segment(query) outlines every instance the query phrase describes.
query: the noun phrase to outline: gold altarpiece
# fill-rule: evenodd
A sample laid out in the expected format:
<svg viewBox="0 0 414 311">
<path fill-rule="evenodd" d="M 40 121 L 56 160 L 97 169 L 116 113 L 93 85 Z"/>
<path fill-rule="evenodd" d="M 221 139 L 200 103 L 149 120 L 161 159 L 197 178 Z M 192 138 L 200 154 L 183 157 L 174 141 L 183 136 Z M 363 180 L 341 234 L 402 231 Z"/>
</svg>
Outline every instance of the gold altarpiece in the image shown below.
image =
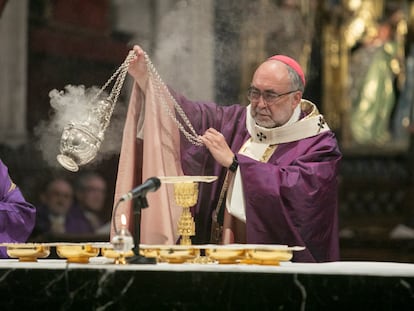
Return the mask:
<svg viewBox="0 0 414 311">
<path fill-rule="evenodd" d="M 323 9 L 326 13 L 323 23 L 323 66 L 322 93 L 323 112 L 330 125 L 339 135 L 343 150 L 354 153 L 376 153 L 399 152 L 407 150 L 409 145 L 409 129 L 411 121 L 410 109 L 405 109 L 406 113 L 392 124 L 391 115 L 401 103 L 399 98 L 403 93 L 405 85 L 405 48 L 407 44 L 408 25 L 411 25 L 413 4 L 408 1 L 358 0 L 342 0 L 339 6 L 330 6 L 325 2 Z M 404 136 L 397 141 L 390 134 L 385 138 L 376 140 L 374 136 L 370 136 L 365 140 L 358 141 L 357 133 L 353 128 L 353 123 L 369 123 L 368 116 L 364 119 L 358 117 L 355 111 L 359 109 L 370 109 L 367 104 L 384 105 L 381 109 L 387 104 L 383 96 L 374 94 L 375 88 L 370 89 L 372 101 L 364 101 L 361 94 L 357 103 L 354 93 L 363 91 L 356 82 L 362 83 L 362 76 L 368 72 L 369 67 L 363 67 L 356 71 L 354 67 L 362 64 L 354 61 L 357 48 L 362 49 L 368 46 L 379 46 L 383 44 L 385 51 L 388 43 L 379 43 L 380 37 L 384 37 L 384 25 L 388 25 L 389 31 L 387 39 L 381 39 L 384 41 L 393 42 L 395 49 L 391 57 L 387 61 L 392 72 L 393 88 L 395 92 L 393 106 L 389 108 L 389 116 L 384 122 L 388 122 L 387 126 L 399 127 Z M 374 67 L 374 53 L 367 55 L 365 62 L 370 61 Z M 382 121 L 373 117 L 373 123 Z M 367 79 L 366 85 L 375 83 Z M 386 83 L 377 86 L 387 87 Z M 370 127 L 366 125 L 365 130 L 369 131 Z M 381 73 L 376 77 L 380 79 Z"/>
<path fill-rule="evenodd" d="M 286 54 L 296 59 L 301 64 L 303 68 L 307 67 L 311 50 L 311 43 L 314 32 L 314 24 L 316 13 L 318 8 L 317 1 L 287 1 L 261 0 L 253 2 L 247 0 L 244 7 L 240 32 L 240 68 L 241 74 L 240 91 L 240 103 L 247 103 L 245 92 L 250 84 L 252 75 L 259 64 L 268 57 L 275 54 Z"/>
<path fill-rule="evenodd" d="M 319 49 L 320 61 L 320 102 L 315 103 L 321 109 L 331 128 L 336 132 L 343 149 L 352 152 L 371 152 L 375 150 L 381 153 L 396 150 L 400 151 L 408 148 L 408 134 L 396 144 L 394 139 L 390 136 L 382 140 L 357 143 L 352 132 L 352 123 L 364 124 L 366 119 L 356 119 L 351 96 L 356 85 L 353 85 L 352 56 L 357 46 L 361 46 L 378 35 L 380 23 L 393 22 L 393 38 L 397 47 L 390 64 L 395 80 L 395 87 L 400 96 L 405 86 L 405 48 L 407 44 L 407 34 L 413 19 L 414 4 L 407 0 L 394 1 L 376 0 L 352 0 L 332 1 L 326 0 L 304 1 L 290 1 L 260 0 L 243 11 L 243 21 L 240 33 L 240 67 L 241 73 L 240 102 L 247 103 L 245 93 L 255 69 L 262 60 L 273 54 L 287 54 L 297 59 L 305 70 L 308 77 L 315 74 L 310 71 L 313 60 L 311 56 L 312 49 Z M 410 109 L 406 109 L 406 114 L 400 121 L 403 132 L 409 132 L 411 121 Z M 387 16 L 391 4 L 392 9 L 399 12 L 398 17 Z M 315 41 L 319 43 L 315 46 Z"/>
</svg>

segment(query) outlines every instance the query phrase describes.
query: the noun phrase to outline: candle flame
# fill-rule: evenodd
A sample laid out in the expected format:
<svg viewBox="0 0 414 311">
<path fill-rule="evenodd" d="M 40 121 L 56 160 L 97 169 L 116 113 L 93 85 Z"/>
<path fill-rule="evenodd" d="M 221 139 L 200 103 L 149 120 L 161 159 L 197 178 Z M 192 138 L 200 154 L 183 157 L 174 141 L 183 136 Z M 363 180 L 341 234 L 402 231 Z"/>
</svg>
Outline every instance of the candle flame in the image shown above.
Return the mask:
<svg viewBox="0 0 414 311">
<path fill-rule="evenodd" d="M 122 226 L 126 226 L 127 223 L 125 214 L 121 214 L 121 222 Z"/>
</svg>

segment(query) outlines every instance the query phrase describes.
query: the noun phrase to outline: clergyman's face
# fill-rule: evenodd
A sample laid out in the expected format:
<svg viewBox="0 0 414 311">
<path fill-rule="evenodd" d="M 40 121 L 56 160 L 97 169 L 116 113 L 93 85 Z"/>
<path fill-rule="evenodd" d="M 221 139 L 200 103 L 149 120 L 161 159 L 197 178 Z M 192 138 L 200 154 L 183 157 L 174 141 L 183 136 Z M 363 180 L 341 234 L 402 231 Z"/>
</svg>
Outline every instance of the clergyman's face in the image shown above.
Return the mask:
<svg viewBox="0 0 414 311">
<path fill-rule="evenodd" d="M 299 91 L 293 90 L 286 65 L 281 62 L 274 60 L 268 60 L 259 66 L 253 76 L 251 87 L 261 93 L 265 92 L 273 94 L 286 94 L 276 98 L 276 99 L 271 102 L 266 102 L 263 98 L 263 94 L 257 101 L 251 101 L 251 114 L 257 125 L 267 128 L 272 128 L 284 125 L 291 117 L 295 109 L 300 102 L 301 98 L 301 92 Z"/>
</svg>

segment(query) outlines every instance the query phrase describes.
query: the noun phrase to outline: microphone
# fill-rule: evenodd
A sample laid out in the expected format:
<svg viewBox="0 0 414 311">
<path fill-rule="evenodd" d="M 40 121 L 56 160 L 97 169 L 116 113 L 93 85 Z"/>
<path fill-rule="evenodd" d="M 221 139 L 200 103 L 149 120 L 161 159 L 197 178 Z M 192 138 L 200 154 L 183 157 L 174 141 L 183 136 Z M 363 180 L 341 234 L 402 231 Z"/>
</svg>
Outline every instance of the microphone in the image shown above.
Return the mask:
<svg viewBox="0 0 414 311">
<path fill-rule="evenodd" d="M 150 177 L 152 178 L 147 179 L 144 183 L 138 186 L 127 193 L 120 198 L 120 201 L 126 201 L 139 197 L 145 197 L 148 191 L 149 192 L 153 192 L 159 189 L 161 182 L 159 178 L 155 177 Z"/>
</svg>

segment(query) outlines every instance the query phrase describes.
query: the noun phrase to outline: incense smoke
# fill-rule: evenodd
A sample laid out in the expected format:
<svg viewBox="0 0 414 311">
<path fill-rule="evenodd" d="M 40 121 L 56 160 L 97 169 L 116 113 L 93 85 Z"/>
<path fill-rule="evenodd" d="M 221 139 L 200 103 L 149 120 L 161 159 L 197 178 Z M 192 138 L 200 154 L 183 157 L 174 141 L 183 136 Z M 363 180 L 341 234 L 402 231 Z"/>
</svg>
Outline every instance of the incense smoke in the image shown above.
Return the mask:
<svg viewBox="0 0 414 311">
<path fill-rule="evenodd" d="M 72 122 L 78 123 L 85 119 L 89 112 L 99 91 L 98 87 L 95 86 L 88 88 L 82 85 L 77 86 L 71 85 L 66 85 L 62 91 L 54 89 L 49 92 L 51 110 L 51 116 L 50 120 L 42 121 L 37 125 L 34 131 L 35 135 L 38 139 L 38 145 L 44 160 L 52 167 L 58 167 L 59 165 L 55 157 L 60 153 L 59 149 L 61 136 L 65 126 Z M 126 112 L 125 106 L 118 103 L 112 115 L 110 124 L 105 133 L 104 139 L 97 156 L 92 162 L 94 163 L 113 155 L 119 152 L 120 148 L 124 119 Z M 103 92 L 101 97 L 107 97 Z"/>
</svg>

